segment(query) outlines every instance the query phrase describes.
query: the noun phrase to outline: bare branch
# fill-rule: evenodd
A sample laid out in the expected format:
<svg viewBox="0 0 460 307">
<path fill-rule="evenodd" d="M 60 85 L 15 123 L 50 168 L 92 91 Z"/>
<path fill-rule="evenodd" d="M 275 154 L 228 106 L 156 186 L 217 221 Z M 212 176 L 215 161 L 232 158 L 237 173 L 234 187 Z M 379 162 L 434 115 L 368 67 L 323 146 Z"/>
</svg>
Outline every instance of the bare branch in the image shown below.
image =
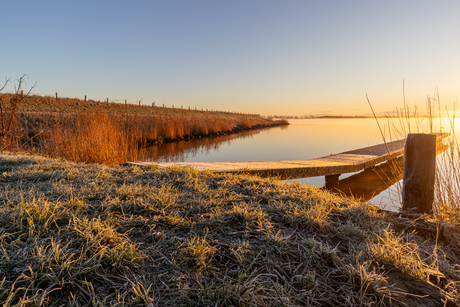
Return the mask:
<svg viewBox="0 0 460 307">
<path fill-rule="evenodd" d="M 0 92 L 5 88 L 10 81 L 10 78 L 6 78 L 6 80 L 2 87 L 0 88 Z"/>
<path fill-rule="evenodd" d="M 29 89 L 25 95 L 24 94 L 23 88 L 26 84 L 25 80 L 29 76 L 25 74 L 15 81 L 14 84 L 15 93 L 9 98 L 8 104 L 4 104 L 3 97 L 0 97 L 0 122 L 1 126 L 0 139 L 0 151 L 3 151 L 11 147 L 13 143 L 17 142 L 20 138 L 18 134 L 17 127 L 18 125 L 16 115 L 19 105 L 32 91 L 35 87 L 36 83 Z M 10 81 L 9 77 L 4 84 L 4 85 L 0 87 L 0 93 Z"/>
</svg>

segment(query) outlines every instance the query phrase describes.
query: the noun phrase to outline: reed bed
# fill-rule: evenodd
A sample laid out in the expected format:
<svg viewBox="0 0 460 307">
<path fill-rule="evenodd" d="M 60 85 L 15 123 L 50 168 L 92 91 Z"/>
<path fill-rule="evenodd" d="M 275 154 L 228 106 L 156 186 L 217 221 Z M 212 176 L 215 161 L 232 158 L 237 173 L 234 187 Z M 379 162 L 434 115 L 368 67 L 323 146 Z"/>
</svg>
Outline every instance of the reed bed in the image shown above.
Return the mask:
<svg viewBox="0 0 460 307">
<path fill-rule="evenodd" d="M 13 149 L 25 149 L 56 157 L 61 157 L 74 161 L 92 163 L 121 164 L 127 161 L 133 161 L 146 158 L 146 150 L 147 146 L 211 136 L 215 136 L 242 131 L 248 129 L 287 124 L 285 121 L 273 121 L 264 119 L 257 115 L 246 115 L 227 112 L 205 112 L 190 110 L 114 104 L 74 99 L 58 99 L 33 95 L 24 97 L 15 109 L 5 115 L 13 114 L 16 120 L 11 135 L 15 136 L 14 140 L 9 147 Z M 2 103 L 8 110 L 8 104 L 21 94 L 1 94 Z"/>
<path fill-rule="evenodd" d="M 165 116 L 126 114 L 112 114 L 104 112 L 78 114 L 70 113 L 48 114 L 44 113 L 36 114 L 18 114 L 19 121 L 26 124 L 19 129 L 23 130 L 22 134 L 32 136 L 41 134 L 31 143 L 30 147 L 38 147 L 41 153 L 57 157 L 62 157 L 73 161 L 93 163 L 120 164 L 130 160 L 132 161 L 143 159 L 146 152 L 146 146 L 155 145 L 196 138 L 215 136 L 245 130 L 254 127 L 264 127 L 270 124 L 261 124 L 247 119 L 210 117 L 202 118 L 193 118 L 185 116 Z"/>
<path fill-rule="evenodd" d="M 331 306 L 455 306 L 460 303 L 459 245 L 446 240 L 442 229 L 438 231 L 436 222 L 420 215 L 390 214 L 364 203 L 338 197 L 316 187 L 245 175 L 221 175 L 184 168 L 161 170 L 154 166 L 134 167 L 81 164 L 28 155 L 0 154 L 0 303 L 4 306 Z"/>
</svg>

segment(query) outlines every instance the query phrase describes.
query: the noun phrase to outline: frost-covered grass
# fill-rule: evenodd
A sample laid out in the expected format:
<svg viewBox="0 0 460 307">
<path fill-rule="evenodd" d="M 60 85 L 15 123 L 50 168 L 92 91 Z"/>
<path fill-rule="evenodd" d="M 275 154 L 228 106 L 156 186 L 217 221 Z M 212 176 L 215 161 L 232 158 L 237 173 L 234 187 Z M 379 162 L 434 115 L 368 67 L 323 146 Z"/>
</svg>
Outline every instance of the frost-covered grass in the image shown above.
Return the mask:
<svg viewBox="0 0 460 307">
<path fill-rule="evenodd" d="M 335 196 L 315 187 L 244 175 L 222 175 L 185 168 L 172 168 L 162 172 L 153 165 L 145 168 L 80 164 L 28 155 L 1 154 L 0 162 L 0 303 L 6 306 L 248 306 L 284 306 L 417 305 L 442 306 L 459 304 L 459 247 L 456 242 L 456 230 L 449 229 L 451 242 L 447 242 L 441 225 L 422 216 L 386 213 L 371 206 Z"/>
</svg>

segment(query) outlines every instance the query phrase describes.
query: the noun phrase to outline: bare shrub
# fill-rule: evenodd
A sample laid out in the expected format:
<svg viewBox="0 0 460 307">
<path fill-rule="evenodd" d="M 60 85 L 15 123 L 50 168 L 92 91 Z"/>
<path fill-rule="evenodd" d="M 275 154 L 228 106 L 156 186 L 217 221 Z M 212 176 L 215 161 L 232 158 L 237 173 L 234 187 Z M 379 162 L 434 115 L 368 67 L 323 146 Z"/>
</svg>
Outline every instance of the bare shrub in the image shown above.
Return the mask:
<svg viewBox="0 0 460 307">
<path fill-rule="evenodd" d="M 27 75 L 23 75 L 22 77 L 15 81 L 15 94 L 6 96 L 0 96 L 0 152 L 10 148 L 14 145 L 18 145 L 22 138 L 20 136 L 17 129 L 18 128 L 17 117 L 16 112 L 17 114 L 18 106 L 27 96 L 29 96 L 35 85 L 30 88 L 28 92 L 24 96 L 23 88 L 25 80 L 24 80 Z M 0 93 L 2 92 L 10 81 L 10 78 L 8 78 L 0 89 Z"/>
</svg>

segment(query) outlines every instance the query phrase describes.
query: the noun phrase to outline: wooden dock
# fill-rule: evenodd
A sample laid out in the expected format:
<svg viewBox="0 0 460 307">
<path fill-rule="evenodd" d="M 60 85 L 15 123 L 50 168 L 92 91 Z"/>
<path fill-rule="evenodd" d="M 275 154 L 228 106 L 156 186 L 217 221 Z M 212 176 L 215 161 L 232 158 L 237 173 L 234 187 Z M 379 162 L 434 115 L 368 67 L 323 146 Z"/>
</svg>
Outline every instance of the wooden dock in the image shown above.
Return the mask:
<svg viewBox="0 0 460 307">
<path fill-rule="evenodd" d="M 326 185 L 334 186 L 340 174 L 356 172 L 369 168 L 378 164 L 398 157 L 403 155 L 406 139 L 386 143 L 354 150 L 314 159 L 308 160 L 268 161 L 234 162 L 161 162 L 157 164 L 163 169 L 176 165 L 183 166 L 189 166 L 199 170 L 211 170 L 218 173 L 244 173 L 257 174 L 264 177 L 274 176 L 285 179 L 301 178 L 319 176 L 326 176 Z M 140 166 L 154 163 L 156 162 L 128 162 L 127 165 L 136 165 Z M 442 144 L 442 139 L 450 135 L 445 133 L 437 133 L 437 141 Z"/>
</svg>

